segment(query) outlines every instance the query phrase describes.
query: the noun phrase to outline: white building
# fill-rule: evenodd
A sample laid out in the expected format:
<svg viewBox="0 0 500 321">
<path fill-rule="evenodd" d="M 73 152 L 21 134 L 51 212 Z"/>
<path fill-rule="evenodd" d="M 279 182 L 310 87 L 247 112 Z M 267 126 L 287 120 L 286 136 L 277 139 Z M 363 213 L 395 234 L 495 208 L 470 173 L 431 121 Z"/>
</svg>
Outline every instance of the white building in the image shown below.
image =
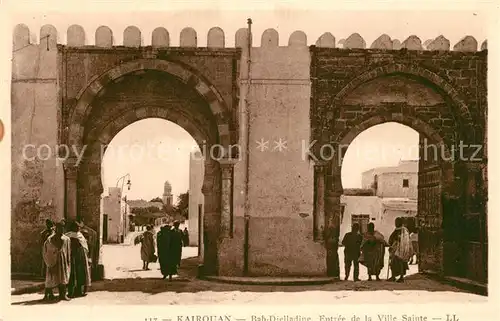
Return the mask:
<svg viewBox="0 0 500 321">
<path fill-rule="evenodd" d="M 418 191 L 418 160 L 409 160 L 405 161 L 401 161 L 397 166 L 387 167 L 378 167 L 362 173 L 362 189 L 372 189 L 375 191 L 375 195 L 384 198 L 404 198 L 417 199 Z"/>
<path fill-rule="evenodd" d="M 385 236 L 387 241 L 394 228 L 394 222 L 397 217 L 416 217 L 417 213 L 418 197 L 418 160 L 411 160 L 409 161 L 402 161 L 396 166 L 375 168 L 362 173 L 362 189 L 345 189 L 344 193 L 341 197 L 342 208 L 340 234 L 340 242 L 346 233 L 350 231 L 353 223 L 359 223 L 362 232 L 366 231 L 366 227 L 370 222 L 375 224 L 375 228 Z"/>
<path fill-rule="evenodd" d="M 122 198 L 122 193 L 120 187 L 110 187 L 108 190 L 108 195 L 103 198 L 102 206 L 103 222 L 102 231 L 103 243 L 123 243 L 126 235 L 129 229 L 129 222 L 130 208 L 127 203 Z"/>
</svg>

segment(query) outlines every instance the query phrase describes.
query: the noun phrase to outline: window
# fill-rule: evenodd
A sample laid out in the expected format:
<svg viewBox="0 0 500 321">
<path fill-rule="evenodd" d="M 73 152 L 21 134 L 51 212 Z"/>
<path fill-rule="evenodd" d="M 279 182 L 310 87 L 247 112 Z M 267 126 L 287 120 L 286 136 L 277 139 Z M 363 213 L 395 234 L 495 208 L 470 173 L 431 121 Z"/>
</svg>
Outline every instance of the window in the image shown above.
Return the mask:
<svg viewBox="0 0 500 321">
<path fill-rule="evenodd" d="M 367 226 L 370 221 L 370 215 L 364 214 L 360 214 L 362 215 L 351 215 L 351 218 L 352 224 L 357 223 L 359 224 L 360 228 L 360 233 L 365 233 L 367 230 Z"/>
<path fill-rule="evenodd" d="M 403 188 L 408 188 L 409 186 L 409 179 L 403 179 Z"/>
</svg>

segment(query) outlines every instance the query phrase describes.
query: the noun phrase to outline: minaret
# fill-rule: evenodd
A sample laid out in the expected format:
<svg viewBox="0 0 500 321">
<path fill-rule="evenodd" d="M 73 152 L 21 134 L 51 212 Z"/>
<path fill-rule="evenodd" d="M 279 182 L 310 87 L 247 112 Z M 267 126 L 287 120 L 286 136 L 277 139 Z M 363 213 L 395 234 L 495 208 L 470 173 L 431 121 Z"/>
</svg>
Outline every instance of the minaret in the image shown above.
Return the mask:
<svg viewBox="0 0 500 321">
<path fill-rule="evenodd" d="M 164 185 L 164 192 L 162 198 L 164 204 L 172 206 L 173 204 L 173 200 L 172 189 L 171 185 L 167 180 Z"/>
</svg>

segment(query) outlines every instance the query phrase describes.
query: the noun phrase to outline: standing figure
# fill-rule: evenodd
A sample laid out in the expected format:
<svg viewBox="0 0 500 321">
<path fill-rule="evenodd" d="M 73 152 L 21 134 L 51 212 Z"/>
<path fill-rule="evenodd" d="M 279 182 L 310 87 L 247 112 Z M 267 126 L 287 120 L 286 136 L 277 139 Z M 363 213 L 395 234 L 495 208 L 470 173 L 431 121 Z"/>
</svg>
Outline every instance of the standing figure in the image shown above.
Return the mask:
<svg viewBox="0 0 500 321">
<path fill-rule="evenodd" d="M 389 240 L 390 266 L 392 275 L 391 276 L 390 281 L 396 281 L 396 277 L 399 276 L 398 282 L 404 282 L 404 277 L 408 268 L 408 263 L 409 259 L 412 254 L 411 244 L 408 229 L 405 227 L 403 225 L 402 219 L 398 217 L 395 221 L 396 228 L 390 236 Z"/>
<path fill-rule="evenodd" d="M 70 238 L 64 235 L 64 225 L 61 223 L 57 223 L 55 229 L 55 233 L 48 237 L 48 238 L 44 244 L 42 255 L 47 268 L 45 282 L 45 293 L 44 300 L 50 300 L 54 299 L 53 288 L 59 288 L 59 298 L 62 300 L 69 300 L 66 292 L 69 281 L 71 269 L 71 243 Z"/>
<path fill-rule="evenodd" d="M 168 261 L 167 266 L 169 278 L 170 282 L 172 280 L 172 276 L 177 274 L 180 266 L 182 255 L 182 233 L 179 229 L 180 222 L 176 221 L 174 223 L 174 228 L 170 231 L 168 257 Z"/>
<path fill-rule="evenodd" d="M 412 245 L 413 255 L 411 255 L 410 259 L 409 264 L 413 264 L 414 256 L 415 258 L 415 264 L 418 264 L 419 258 L 418 260 L 419 254 L 418 235 L 418 231 L 415 227 L 412 233 L 410 233 L 410 240 Z"/>
<path fill-rule="evenodd" d="M 183 243 L 184 247 L 188 247 L 189 245 L 189 233 L 187 227 L 185 227 L 182 233 L 183 233 Z"/>
<path fill-rule="evenodd" d="M 143 270 L 150 270 L 149 267 L 149 263 L 154 261 L 155 251 L 153 228 L 150 224 L 146 227 L 146 231 L 143 234 L 141 240 L 141 258 L 143 262 Z"/>
<path fill-rule="evenodd" d="M 71 270 L 68 288 L 68 293 L 69 297 L 73 297 L 86 296 L 87 290 L 91 283 L 90 261 L 89 256 L 89 249 L 87 241 L 80 231 L 80 225 L 76 222 L 71 222 L 69 226 L 69 232 L 65 234 L 71 239 Z"/>
<path fill-rule="evenodd" d="M 43 252 L 43 249 L 45 242 L 54 232 L 54 223 L 49 219 L 48 218 L 45 222 L 46 224 L 46 228 L 41 232 L 40 239 L 40 247 Z M 43 259 L 42 258 L 41 276 L 45 278 L 46 272 L 46 265 Z"/>
<path fill-rule="evenodd" d="M 158 258 L 160 266 L 160 269 L 164 279 L 169 275 L 168 270 L 168 260 L 170 240 L 170 225 L 166 225 L 161 228 L 159 233 L 158 231 L 157 238 Z"/>
<path fill-rule="evenodd" d="M 350 273 L 351 265 L 354 265 L 354 276 L 353 274 L 354 281 L 359 281 L 359 265 L 360 249 L 362 242 L 362 237 L 359 233 L 360 227 L 358 223 L 354 223 L 352 226 L 352 231 L 345 234 L 341 244 L 344 246 L 344 252 L 345 274 L 345 280 L 348 280 Z"/>
<path fill-rule="evenodd" d="M 384 266 L 385 248 L 387 244 L 382 234 L 375 230 L 375 227 L 373 223 L 369 223 L 367 227 L 367 232 L 363 236 L 363 242 L 361 246 L 363 259 L 361 263 L 362 264 L 367 267 L 368 276 L 368 280 L 371 281 L 372 279 L 372 275 L 375 275 L 377 281 L 380 281 L 380 273 Z"/>
<path fill-rule="evenodd" d="M 99 240 L 96 231 L 91 228 L 83 223 L 83 221 L 79 220 L 77 222 L 80 227 L 80 231 L 83 235 L 87 241 L 89 253 L 88 254 L 90 260 L 91 276 L 91 280 L 93 276 L 97 270 L 99 251 L 100 250 L 99 245 Z"/>
</svg>

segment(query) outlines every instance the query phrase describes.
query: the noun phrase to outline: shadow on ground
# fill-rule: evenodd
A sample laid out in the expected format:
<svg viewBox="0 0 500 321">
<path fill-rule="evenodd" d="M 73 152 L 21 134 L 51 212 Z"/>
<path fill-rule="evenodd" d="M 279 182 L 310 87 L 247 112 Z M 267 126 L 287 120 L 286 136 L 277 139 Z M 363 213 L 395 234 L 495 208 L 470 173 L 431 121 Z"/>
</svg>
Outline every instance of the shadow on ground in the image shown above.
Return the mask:
<svg viewBox="0 0 500 321">
<path fill-rule="evenodd" d="M 109 292 L 141 292 L 149 294 L 156 294 L 166 292 L 187 292 L 191 293 L 212 291 L 213 292 L 228 292 L 232 291 L 247 292 L 294 292 L 317 291 L 375 291 L 379 290 L 390 291 L 408 291 L 406 290 L 437 292 L 441 291 L 458 292 L 468 292 L 457 288 L 437 281 L 420 274 L 411 275 L 406 278 L 404 283 L 397 283 L 384 280 L 380 281 L 361 281 L 357 282 L 349 281 L 342 281 L 321 285 L 292 285 L 288 286 L 284 285 L 275 286 L 269 285 L 252 285 L 230 284 L 196 279 L 198 263 L 198 258 L 187 258 L 182 261 L 179 276 L 170 281 L 161 279 L 160 271 L 158 271 L 158 278 L 145 278 L 123 279 L 106 280 L 93 283 L 88 292 L 108 291 Z M 22 305 L 29 305 L 31 302 L 23 302 Z M 38 300 L 31 304 L 41 304 Z"/>
</svg>

